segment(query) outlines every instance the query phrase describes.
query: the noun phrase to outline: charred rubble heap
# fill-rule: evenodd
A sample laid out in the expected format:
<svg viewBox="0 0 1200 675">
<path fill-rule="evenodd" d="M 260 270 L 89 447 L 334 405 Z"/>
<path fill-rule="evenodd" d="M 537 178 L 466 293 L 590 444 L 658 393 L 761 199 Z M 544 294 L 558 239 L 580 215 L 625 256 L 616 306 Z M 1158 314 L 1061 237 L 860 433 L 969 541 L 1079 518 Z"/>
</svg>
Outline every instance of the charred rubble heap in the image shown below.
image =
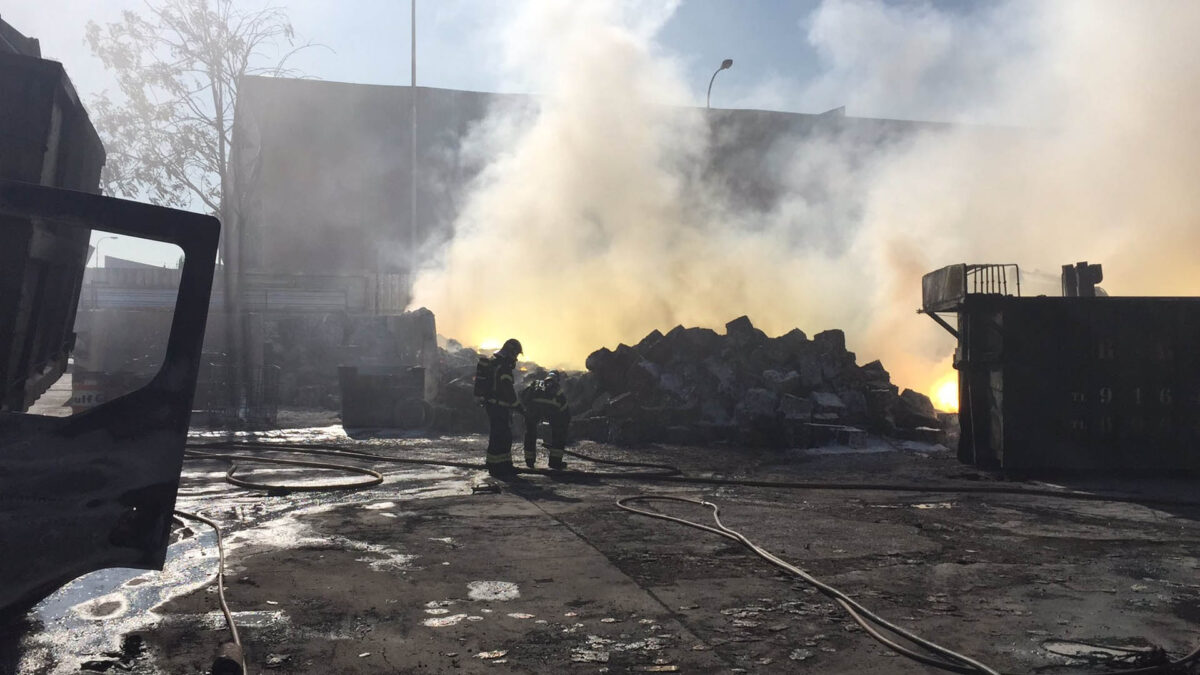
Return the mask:
<svg viewBox="0 0 1200 675">
<path fill-rule="evenodd" d="M 855 443 L 869 433 L 899 438 L 940 441 L 943 424 L 927 396 L 911 390 L 900 392 L 879 360 L 858 367 L 841 330 L 826 330 L 809 339 L 799 328 L 770 339 L 744 316 L 729 322 L 723 335 L 709 329 L 678 326 L 664 334 L 656 329 L 635 345 L 595 350 L 586 360 L 587 372 L 565 374 L 564 385 L 573 416 L 571 437 L 626 444 L 658 442 L 684 444 L 727 442 L 758 446 L 803 447 L 830 442 Z M 477 354 L 466 348 L 443 353 L 445 377 L 435 416 L 442 430 L 485 431 L 487 422 L 470 394 Z M 525 379 L 545 373 L 534 364 L 520 364 Z"/>
</svg>

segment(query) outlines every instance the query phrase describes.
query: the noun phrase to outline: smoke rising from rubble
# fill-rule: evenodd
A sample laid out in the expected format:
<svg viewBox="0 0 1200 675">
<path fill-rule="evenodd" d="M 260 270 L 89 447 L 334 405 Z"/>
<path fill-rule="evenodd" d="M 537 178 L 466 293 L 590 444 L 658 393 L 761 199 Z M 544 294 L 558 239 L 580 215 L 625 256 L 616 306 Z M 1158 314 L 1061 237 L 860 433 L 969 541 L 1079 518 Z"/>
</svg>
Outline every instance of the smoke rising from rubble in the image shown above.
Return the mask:
<svg viewBox="0 0 1200 675">
<path fill-rule="evenodd" d="M 1200 245 L 1200 193 L 1190 184 L 1200 172 L 1200 121 L 1194 113 L 1200 70 L 1191 45 L 1200 23 L 1200 6 L 1182 2 L 1008 2 L 964 16 L 920 3 L 896 6 L 866 1 L 827 1 L 798 30 L 815 45 L 827 72 L 802 91 L 777 93 L 816 113 L 839 95 L 849 115 L 954 121 L 885 143 L 848 134 L 781 137 L 756 158 L 780 184 L 770 206 L 747 204 L 733 188 L 704 172 L 705 158 L 723 139 L 709 132 L 704 109 L 693 108 L 676 62 L 653 42 L 669 12 L 637 13 L 625 4 L 554 1 L 525 5 L 508 29 L 504 62 L 521 82 L 541 94 L 536 112 L 494 111 L 463 149 L 495 157 L 467 196 L 440 267 L 419 277 L 416 300 L 437 312 L 440 332 L 470 341 L 519 336 L 530 357 L 546 364 L 580 366 L 589 351 L 681 324 L 716 327 L 744 313 L 769 334 L 842 328 L 861 363 L 880 357 L 898 384 L 928 391 L 948 373 L 952 339 L 915 312 L 922 273 L 955 262 L 1020 262 L 1027 290 L 1039 270 L 1055 274 L 1061 264 L 1085 259 L 1105 264 L 1106 287 L 1112 294 L 1198 294 L 1200 286 L 1191 257 Z"/>
</svg>

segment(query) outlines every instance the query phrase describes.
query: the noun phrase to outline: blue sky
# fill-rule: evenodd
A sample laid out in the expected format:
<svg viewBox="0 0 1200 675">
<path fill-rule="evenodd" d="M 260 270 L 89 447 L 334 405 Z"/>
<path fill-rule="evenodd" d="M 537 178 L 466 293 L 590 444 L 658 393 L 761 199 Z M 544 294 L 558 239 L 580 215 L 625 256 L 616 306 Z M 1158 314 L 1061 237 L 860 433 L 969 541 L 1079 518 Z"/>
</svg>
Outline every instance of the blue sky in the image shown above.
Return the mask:
<svg viewBox="0 0 1200 675">
<path fill-rule="evenodd" d="M 701 105 L 710 75 L 723 58 L 734 58 L 735 67 L 717 78 L 712 101 L 736 105 L 750 101 L 748 94 L 766 82 L 785 81 L 800 89 L 823 70 L 821 56 L 806 37 L 811 16 L 822 3 L 817 0 L 683 0 L 657 35 L 660 48 L 683 64 L 695 101 Z M 277 0 L 271 3 L 287 9 L 300 36 L 330 47 L 304 53 L 295 63 L 309 75 L 320 79 L 378 84 L 408 84 L 410 75 L 410 8 L 404 0 Z M 493 91 L 510 91 L 496 58 L 498 26 L 504 22 L 514 0 L 417 0 L 419 85 Z M 143 0 L 5 0 L 0 3 L 0 15 L 24 33 L 41 39 L 45 57 L 63 61 L 84 98 L 111 85 L 111 81 L 83 43 L 84 27 L 90 19 L 102 23 L 118 20 L 121 11 L 144 7 Z M 988 5 L 957 0 L 884 2 L 900 7 L 931 7 L 945 12 L 966 14 Z M 801 112 L 819 112 L 824 100 L 811 107 L 805 101 L 780 98 L 781 108 Z M 631 5 L 652 7 L 669 5 L 665 0 L 648 0 Z M 255 9 L 267 3 L 239 0 L 240 5 Z"/>
</svg>

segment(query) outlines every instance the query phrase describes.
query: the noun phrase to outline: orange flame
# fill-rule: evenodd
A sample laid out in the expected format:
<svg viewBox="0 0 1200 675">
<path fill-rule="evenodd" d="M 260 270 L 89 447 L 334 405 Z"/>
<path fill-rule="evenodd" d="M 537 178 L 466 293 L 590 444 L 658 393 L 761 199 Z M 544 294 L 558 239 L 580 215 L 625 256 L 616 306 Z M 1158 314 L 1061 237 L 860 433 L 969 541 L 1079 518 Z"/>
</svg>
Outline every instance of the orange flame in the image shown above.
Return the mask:
<svg viewBox="0 0 1200 675">
<path fill-rule="evenodd" d="M 958 375 L 956 371 L 951 373 L 939 379 L 933 388 L 933 405 L 939 410 L 945 412 L 958 412 L 959 406 Z"/>
</svg>

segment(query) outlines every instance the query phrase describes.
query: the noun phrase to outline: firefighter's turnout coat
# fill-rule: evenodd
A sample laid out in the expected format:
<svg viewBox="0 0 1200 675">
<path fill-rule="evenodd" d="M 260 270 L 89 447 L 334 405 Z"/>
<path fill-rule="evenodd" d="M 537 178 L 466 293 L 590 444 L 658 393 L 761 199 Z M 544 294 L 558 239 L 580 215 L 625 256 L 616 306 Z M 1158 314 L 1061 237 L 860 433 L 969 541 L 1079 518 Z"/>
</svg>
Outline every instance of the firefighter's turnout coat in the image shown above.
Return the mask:
<svg viewBox="0 0 1200 675">
<path fill-rule="evenodd" d="M 526 425 L 526 432 L 524 445 L 526 464 L 533 467 L 536 457 L 536 441 L 538 425 L 541 420 L 547 420 L 550 424 L 551 436 L 547 445 L 549 449 L 551 468 L 562 467 L 570 415 L 566 397 L 553 379 L 548 378 L 536 381 L 521 392 L 521 399 Z"/>
<path fill-rule="evenodd" d="M 490 357 L 481 357 L 477 366 L 474 393 L 487 412 L 489 421 L 489 440 L 486 457 L 486 463 L 491 474 L 498 475 L 512 471 L 511 456 L 512 435 L 511 428 L 511 411 L 520 405 L 515 390 L 513 376 L 515 360 L 498 351 Z"/>
<path fill-rule="evenodd" d="M 498 352 L 489 357 L 481 357 L 477 366 L 475 382 L 475 395 L 482 404 L 494 404 L 508 408 L 518 407 L 519 403 L 515 390 L 513 372 L 516 361 Z"/>
</svg>

